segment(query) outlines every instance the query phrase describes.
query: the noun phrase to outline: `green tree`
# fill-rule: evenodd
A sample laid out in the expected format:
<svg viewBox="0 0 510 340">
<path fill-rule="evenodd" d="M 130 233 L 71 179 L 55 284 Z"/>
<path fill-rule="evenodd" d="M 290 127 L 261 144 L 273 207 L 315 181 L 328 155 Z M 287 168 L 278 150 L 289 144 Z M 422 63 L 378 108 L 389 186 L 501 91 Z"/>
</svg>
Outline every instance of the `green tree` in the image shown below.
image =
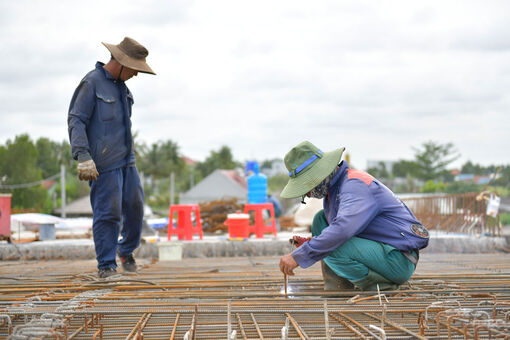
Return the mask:
<svg viewBox="0 0 510 340">
<path fill-rule="evenodd" d="M 429 180 L 419 189 L 420 193 L 431 193 L 444 192 L 444 191 L 446 187 L 445 183 L 441 182 L 434 182 L 433 180 Z"/>
<path fill-rule="evenodd" d="M 40 181 L 42 178 L 42 172 L 37 166 L 38 150 L 27 134 L 23 134 L 15 137 L 14 141 L 8 140 L 5 146 L 0 146 L 0 183 L 3 185 L 10 185 L 25 184 Z M 44 209 L 47 192 L 42 186 L 33 186 L 25 188 L 18 188 L 1 191 L 6 192 L 12 193 L 12 207 L 20 209 Z"/>
<path fill-rule="evenodd" d="M 377 166 L 369 168 L 367 170 L 368 173 L 377 178 L 383 178 L 387 179 L 390 178 L 390 175 L 386 168 L 386 166 L 384 162 L 379 162 L 377 165 Z"/>
<path fill-rule="evenodd" d="M 268 178 L 268 191 L 271 193 L 280 193 L 283 189 L 287 183 L 290 177 L 286 174 L 279 174 Z"/>
<path fill-rule="evenodd" d="M 61 146 L 57 143 L 46 138 L 40 138 L 36 141 L 37 157 L 36 164 L 38 168 L 42 171 L 42 177 L 47 178 L 60 172 L 60 167 L 62 158 L 61 151 Z"/>
<path fill-rule="evenodd" d="M 151 145 L 150 148 L 141 147 L 139 151 L 141 155 L 141 159 L 138 160 L 140 170 L 146 175 L 152 176 L 155 178 L 167 178 L 173 171 L 177 176 L 182 173 L 185 167 L 185 164 L 179 154 L 179 148 L 178 144 L 170 140 L 165 141 L 160 141 Z"/>
<path fill-rule="evenodd" d="M 206 159 L 204 162 L 199 162 L 197 165 L 197 171 L 202 175 L 200 176 L 205 177 L 217 169 L 234 169 L 238 164 L 233 158 L 232 152 L 228 146 L 223 146 L 217 151 L 211 151 L 210 155 Z"/>
<path fill-rule="evenodd" d="M 398 193 L 411 193 L 416 192 L 420 189 L 419 188 L 416 182 L 416 179 L 412 177 L 409 175 L 405 176 L 406 180 L 406 181 L 395 188 L 395 192 Z"/>
<path fill-rule="evenodd" d="M 510 165 L 505 165 L 507 166 L 501 166 L 500 177 L 501 178 L 496 179 L 494 182 L 495 185 L 507 186 L 508 188 L 510 185 Z"/>
<path fill-rule="evenodd" d="M 151 204 L 157 208 L 168 206 L 169 200 L 170 174 L 175 173 L 175 195 L 178 196 L 178 193 L 189 189 L 191 178 L 190 174 L 193 170 L 184 161 L 180 155 L 178 143 L 168 140 L 166 141 L 159 141 L 148 146 L 144 142 L 140 143 L 136 142 L 135 150 L 137 155 L 137 165 L 141 173 L 151 180 L 144 183 L 145 194 Z"/>
<path fill-rule="evenodd" d="M 418 170 L 417 177 L 426 181 L 429 180 L 437 179 L 450 163 L 451 163 L 460 157 L 460 155 L 454 148 L 452 143 L 441 144 L 431 141 L 424 143 L 420 149 L 414 147 L 415 153 L 415 162 L 418 166 Z"/>
<path fill-rule="evenodd" d="M 280 159 L 279 158 L 276 158 L 272 159 L 268 159 L 261 162 L 261 164 L 260 169 L 262 170 L 267 169 L 271 169 L 275 161 L 280 161 Z"/>
<path fill-rule="evenodd" d="M 417 177 L 417 176 L 419 172 L 419 167 L 417 163 L 413 161 L 404 160 L 400 160 L 394 164 L 392 170 L 392 172 L 393 176 L 398 177 Z"/>
<path fill-rule="evenodd" d="M 445 190 L 448 193 L 455 194 L 473 192 L 479 192 L 483 186 L 473 183 L 457 182 L 453 182 L 446 187 Z"/>
<path fill-rule="evenodd" d="M 59 158 L 60 163 L 65 165 L 66 169 L 66 172 L 75 176 L 76 177 L 78 173 L 77 170 L 77 161 L 75 161 L 72 157 L 71 147 L 68 141 L 65 140 L 60 143 L 59 148 L 60 160 Z"/>
<path fill-rule="evenodd" d="M 139 140 L 139 132 L 135 131 L 132 135 L 134 146 L 134 151 L 137 162 L 137 166 L 140 167 L 141 161 L 147 152 L 148 148 L 145 142 Z"/>
<path fill-rule="evenodd" d="M 463 164 L 460 171 L 464 174 L 472 174 L 481 175 L 483 172 L 482 166 L 481 166 L 478 164 L 474 164 L 470 161 L 468 161 L 464 164 Z"/>
</svg>

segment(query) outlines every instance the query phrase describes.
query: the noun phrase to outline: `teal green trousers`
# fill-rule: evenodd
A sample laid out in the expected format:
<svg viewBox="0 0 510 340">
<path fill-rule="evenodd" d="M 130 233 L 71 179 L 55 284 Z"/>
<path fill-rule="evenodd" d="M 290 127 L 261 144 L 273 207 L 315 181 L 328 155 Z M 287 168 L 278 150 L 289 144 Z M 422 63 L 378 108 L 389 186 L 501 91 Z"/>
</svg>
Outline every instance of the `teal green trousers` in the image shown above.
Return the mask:
<svg viewBox="0 0 510 340">
<path fill-rule="evenodd" d="M 353 237 L 329 254 L 324 260 L 327 266 L 333 270 L 337 275 L 348 280 L 363 290 L 377 290 L 377 284 L 380 290 L 389 289 L 396 289 L 401 284 L 405 283 L 413 275 L 416 266 L 404 256 L 400 251 L 393 247 L 384 243 L 357 237 Z M 311 229 L 313 236 L 318 236 L 329 224 L 322 209 L 315 215 Z"/>
</svg>

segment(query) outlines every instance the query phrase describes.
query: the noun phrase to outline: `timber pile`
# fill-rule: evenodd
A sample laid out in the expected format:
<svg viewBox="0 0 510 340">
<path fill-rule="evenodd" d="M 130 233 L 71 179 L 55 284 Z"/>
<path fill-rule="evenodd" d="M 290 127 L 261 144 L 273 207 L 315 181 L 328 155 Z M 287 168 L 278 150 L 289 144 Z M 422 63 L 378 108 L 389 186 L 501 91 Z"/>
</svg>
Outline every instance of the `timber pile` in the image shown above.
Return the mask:
<svg viewBox="0 0 510 340">
<path fill-rule="evenodd" d="M 282 230 L 286 230 L 289 229 L 289 230 L 297 226 L 293 216 L 282 216 L 280 217 L 279 218 L 280 226 Z"/>
<path fill-rule="evenodd" d="M 239 211 L 243 211 L 243 205 L 238 202 L 238 199 L 234 198 L 225 198 L 225 199 L 206 202 L 199 204 L 203 232 L 228 231 L 228 227 L 224 223 L 227 218 L 227 215 Z"/>
</svg>

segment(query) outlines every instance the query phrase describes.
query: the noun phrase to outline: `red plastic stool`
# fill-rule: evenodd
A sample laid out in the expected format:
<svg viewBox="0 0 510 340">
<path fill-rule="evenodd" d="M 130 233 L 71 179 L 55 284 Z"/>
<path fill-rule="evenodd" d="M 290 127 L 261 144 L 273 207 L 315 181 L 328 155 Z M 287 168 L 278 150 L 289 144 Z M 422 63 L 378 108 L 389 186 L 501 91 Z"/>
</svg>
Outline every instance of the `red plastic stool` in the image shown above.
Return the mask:
<svg viewBox="0 0 510 340">
<path fill-rule="evenodd" d="M 203 239 L 202 224 L 201 226 L 199 206 L 195 204 L 196 205 L 171 205 L 169 211 L 168 240 L 171 240 L 171 236 L 175 234 L 177 235 L 179 240 L 192 240 L 194 234 L 198 234 L 201 240 Z M 177 213 L 177 227 L 173 229 L 173 223 L 174 213 Z M 195 225 L 193 225 L 192 216 L 192 212 L 196 213 L 195 214 Z"/>
<path fill-rule="evenodd" d="M 245 204 L 244 209 L 244 213 L 249 213 L 249 211 L 255 211 L 255 224 L 249 226 L 249 233 L 255 233 L 256 238 L 263 238 L 264 233 L 268 232 L 272 232 L 276 238 L 277 234 L 277 231 L 275 218 L 274 207 L 273 203 L 259 203 L 255 204 Z M 268 210 L 270 214 L 270 219 L 271 223 L 268 225 L 265 224 L 263 217 L 263 210 Z"/>
</svg>

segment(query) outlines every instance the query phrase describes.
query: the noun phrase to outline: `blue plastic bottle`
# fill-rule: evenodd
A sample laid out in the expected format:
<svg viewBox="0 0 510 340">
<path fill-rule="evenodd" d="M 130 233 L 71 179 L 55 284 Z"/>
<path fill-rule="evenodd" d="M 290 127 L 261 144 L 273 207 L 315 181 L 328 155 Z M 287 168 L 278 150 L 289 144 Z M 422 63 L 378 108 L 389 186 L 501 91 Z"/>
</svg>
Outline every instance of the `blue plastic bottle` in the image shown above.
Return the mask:
<svg viewBox="0 0 510 340">
<path fill-rule="evenodd" d="M 252 204 L 257 203 L 267 203 L 267 177 L 263 174 L 259 173 L 259 164 L 255 163 L 253 167 L 254 174 L 250 175 L 247 179 L 248 193 L 248 203 Z"/>
</svg>

